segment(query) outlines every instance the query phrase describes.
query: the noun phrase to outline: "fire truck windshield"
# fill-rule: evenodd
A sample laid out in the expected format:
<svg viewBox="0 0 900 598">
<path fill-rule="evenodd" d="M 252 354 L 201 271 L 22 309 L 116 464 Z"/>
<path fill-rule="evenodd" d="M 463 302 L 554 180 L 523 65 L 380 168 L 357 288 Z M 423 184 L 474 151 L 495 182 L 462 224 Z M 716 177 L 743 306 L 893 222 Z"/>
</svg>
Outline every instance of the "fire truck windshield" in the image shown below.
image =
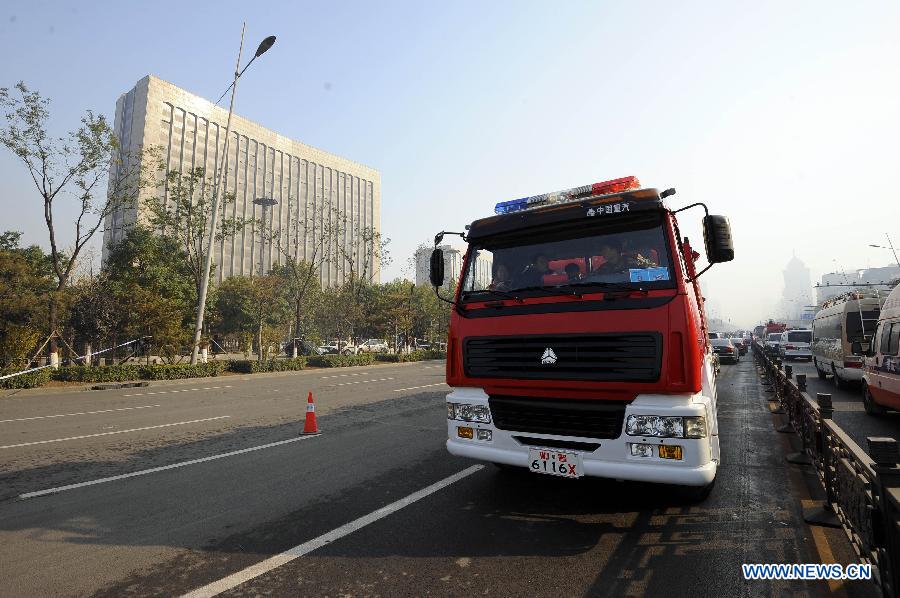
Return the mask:
<svg viewBox="0 0 900 598">
<path fill-rule="evenodd" d="M 550 293 L 571 294 L 573 290 L 590 293 L 592 286 L 630 289 L 674 288 L 675 284 L 670 251 L 660 217 L 633 223 L 629 230 L 607 227 L 573 226 L 564 231 L 557 231 L 552 238 L 535 241 L 535 235 L 522 235 L 493 239 L 482 239 L 471 247 L 461 290 L 465 301 L 480 301 L 509 293 L 516 296 L 545 295 Z"/>
</svg>

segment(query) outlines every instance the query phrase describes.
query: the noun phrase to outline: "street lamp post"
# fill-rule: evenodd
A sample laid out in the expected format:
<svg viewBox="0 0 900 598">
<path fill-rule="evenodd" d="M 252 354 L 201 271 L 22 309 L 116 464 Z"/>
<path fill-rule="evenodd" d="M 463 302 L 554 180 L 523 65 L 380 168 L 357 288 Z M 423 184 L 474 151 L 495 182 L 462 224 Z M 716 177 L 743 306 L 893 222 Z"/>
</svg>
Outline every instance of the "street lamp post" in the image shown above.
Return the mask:
<svg viewBox="0 0 900 598">
<path fill-rule="evenodd" d="M 218 212 L 218 207 L 222 191 L 227 162 L 230 131 L 237 84 L 240 77 L 247 69 L 254 60 L 270 49 L 275 42 L 275 36 L 270 36 L 264 39 L 258 47 L 254 56 L 243 69 L 239 71 L 242 53 L 246 23 L 242 27 L 242 31 L 238 57 L 233 82 L 220 98 L 231 89 L 231 95 L 228 114 L 226 124 L 222 166 L 218 166 L 217 179 L 212 202 L 209 226 L 209 234 L 204 263 L 204 270 L 197 307 L 191 363 L 193 366 L 197 363 L 205 309 L 205 305 L 208 289 Z"/>
<path fill-rule="evenodd" d="M 262 212 L 262 224 L 260 228 L 260 236 L 261 240 L 260 247 L 259 276 L 262 276 L 265 272 L 264 267 L 265 247 L 266 236 L 265 234 L 267 222 L 267 214 L 268 208 L 278 204 L 277 199 L 266 197 L 261 197 L 253 200 L 253 204 L 261 206 Z"/>
</svg>

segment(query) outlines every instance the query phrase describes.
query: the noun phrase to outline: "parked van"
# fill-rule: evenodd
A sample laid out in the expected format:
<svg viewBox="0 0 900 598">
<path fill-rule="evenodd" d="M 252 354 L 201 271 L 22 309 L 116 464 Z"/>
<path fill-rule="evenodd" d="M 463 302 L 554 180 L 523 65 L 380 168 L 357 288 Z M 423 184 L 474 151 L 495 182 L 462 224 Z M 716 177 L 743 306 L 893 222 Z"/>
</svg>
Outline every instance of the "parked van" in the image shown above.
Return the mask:
<svg viewBox="0 0 900 598">
<path fill-rule="evenodd" d="M 864 352 L 868 350 L 886 296 L 878 297 L 875 292 L 850 292 L 828 301 L 816 315 L 812 327 L 813 334 L 811 350 L 814 365 L 820 379 L 825 379 L 830 373 L 836 386 L 843 389 L 851 382 L 861 382 L 863 375 L 863 356 L 852 352 L 851 344 L 858 341 Z"/>
<path fill-rule="evenodd" d="M 863 377 L 863 401 L 867 413 L 874 415 L 883 414 L 885 409 L 900 410 L 900 285 L 897 285 L 884 303 L 870 349 L 864 352 L 863 347 L 854 345 L 854 349 L 865 354 L 865 363 Z"/>
<path fill-rule="evenodd" d="M 810 345 L 812 338 L 812 331 L 808 329 L 791 329 L 782 333 L 779 348 L 780 355 L 784 360 L 803 359 L 811 360 L 812 356 L 811 354 Z"/>
</svg>

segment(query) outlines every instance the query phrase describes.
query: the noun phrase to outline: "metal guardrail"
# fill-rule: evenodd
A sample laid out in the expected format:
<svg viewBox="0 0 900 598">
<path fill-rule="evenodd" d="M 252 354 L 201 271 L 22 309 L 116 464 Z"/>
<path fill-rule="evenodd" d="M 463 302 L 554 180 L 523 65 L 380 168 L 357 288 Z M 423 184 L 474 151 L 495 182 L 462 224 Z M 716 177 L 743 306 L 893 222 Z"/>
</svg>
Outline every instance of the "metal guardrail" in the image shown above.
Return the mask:
<svg viewBox="0 0 900 598">
<path fill-rule="evenodd" d="M 779 358 L 768 355 L 758 343 L 754 342 L 752 347 L 763 383 L 774 394 L 779 406 L 774 412 L 788 415 L 788 421 L 778 432 L 796 432 L 802 441 L 802 451 L 787 456 L 789 462 L 814 466 L 827 496 L 817 509 L 804 509 L 804 519 L 811 524 L 840 526 L 845 531 L 861 562 L 872 566 L 873 579 L 880 587 L 884 596 L 900 598 L 900 449 L 894 438 L 867 437 L 868 455 L 832 419 L 833 410 L 830 393 L 817 393 L 815 400 L 806 393 L 806 375 L 800 373 L 794 377 L 791 365 L 782 365 Z"/>
</svg>

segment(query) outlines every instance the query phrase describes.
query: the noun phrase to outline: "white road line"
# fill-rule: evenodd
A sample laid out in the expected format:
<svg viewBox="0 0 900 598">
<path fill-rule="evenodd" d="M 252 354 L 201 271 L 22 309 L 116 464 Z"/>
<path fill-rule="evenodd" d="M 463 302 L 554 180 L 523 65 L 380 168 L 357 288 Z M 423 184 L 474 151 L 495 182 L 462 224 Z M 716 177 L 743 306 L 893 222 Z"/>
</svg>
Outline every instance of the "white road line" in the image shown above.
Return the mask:
<svg viewBox="0 0 900 598">
<path fill-rule="evenodd" d="M 231 417 L 226 415 L 216 417 L 192 420 L 152 426 L 101 433 L 47 440 L 31 442 L 0 446 L 0 449 L 6 449 L 59 442 L 104 436 L 169 427 L 217 420 Z"/>
<path fill-rule="evenodd" d="M 130 397 L 150 395 L 183 392 L 193 391 L 210 390 L 222 389 L 229 388 L 233 387 L 230 385 L 226 385 L 224 386 L 208 387 L 166 391 L 161 391 L 142 393 L 124 394 L 123 397 Z"/>
<path fill-rule="evenodd" d="M 395 378 L 389 377 L 387 378 L 375 379 L 346 382 L 335 384 L 335 386 L 340 386 L 360 384 L 373 382 L 377 382 L 393 380 Z"/>
<path fill-rule="evenodd" d="M 62 414 L 58 414 L 42 416 L 36 416 L 23 418 L 0 420 L 0 423 L 28 421 L 43 419 L 63 417 L 105 413 L 132 410 L 159 407 L 162 405 L 156 404 L 154 405 L 150 405 L 122 408 L 109 409 L 86 412 L 81 412 Z"/>
<path fill-rule="evenodd" d="M 162 471 L 184 467 L 256 451 L 318 437 L 319 433 L 314 435 L 306 435 L 266 444 L 182 462 L 119 475 L 37 491 L 26 493 L 19 495 L 18 499 L 28 499 L 75 489 L 155 473 Z"/>
<path fill-rule="evenodd" d="M 409 390 L 427 388 L 446 385 L 443 382 L 441 383 L 418 386 L 399 389 L 395 389 L 394 392 L 399 392 Z"/>
<path fill-rule="evenodd" d="M 484 465 L 474 465 L 377 510 L 306 542 L 217 581 L 186 594 L 181 598 L 209 598 L 234 588 L 243 583 L 266 573 L 363 528 L 404 508 L 483 469 Z"/>
</svg>

